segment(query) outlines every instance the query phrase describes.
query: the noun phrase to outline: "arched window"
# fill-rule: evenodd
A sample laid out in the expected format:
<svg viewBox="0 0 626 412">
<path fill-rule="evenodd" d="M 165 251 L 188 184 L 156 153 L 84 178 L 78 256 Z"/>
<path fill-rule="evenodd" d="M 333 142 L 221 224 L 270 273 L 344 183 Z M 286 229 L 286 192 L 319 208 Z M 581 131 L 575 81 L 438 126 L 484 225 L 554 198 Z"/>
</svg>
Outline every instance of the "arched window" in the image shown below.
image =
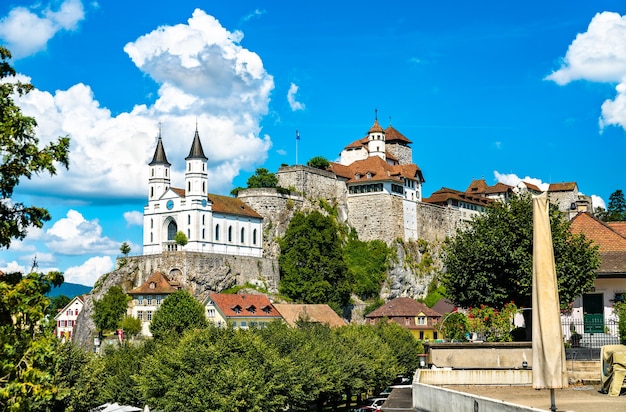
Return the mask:
<svg viewBox="0 0 626 412">
<path fill-rule="evenodd" d="M 169 176 L 168 175 L 168 169 L 165 169 L 165 177 Z"/>
<path fill-rule="evenodd" d="M 228 242 L 232 242 L 232 226 L 229 226 L 228 229 Z"/>
<path fill-rule="evenodd" d="M 191 182 L 188 182 L 188 192 L 192 191 L 191 190 Z"/>
<path fill-rule="evenodd" d="M 153 197 L 154 195 L 154 189 L 152 186 L 150 189 L 150 197 Z"/>
<path fill-rule="evenodd" d="M 188 215 L 188 225 L 192 224 L 191 223 L 191 217 L 192 216 Z"/>
<path fill-rule="evenodd" d="M 202 225 L 205 225 L 205 215 L 202 215 Z"/>
<path fill-rule="evenodd" d="M 240 241 L 242 244 L 245 243 L 245 229 L 243 228 L 241 228 L 241 232 Z"/>
<path fill-rule="evenodd" d="M 153 226 L 153 219 L 151 219 L 150 222 L 150 227 L 152 230 Z"/>
<path fill-rule="evenodd" d="M 202 187 L 202 192 L 203 194 L 206 193 L 206 183 L 203 182 Z"/>
<path fill-rule="evenodd" d="M 172 220 L 168 225 L 168 227 L 167 231 L 168 235 L 167 237 L 168 241 L 173 241 L 177 232 L 177 226 L 176 222 Z"/>
<path fill-rule="evenodd" d="M 150 241 L 152 244 L 153 240 L 153 234 L 151 231 L 150 236 Z"/>
<path fill-rule="evenodd" d="M 219 230 L 220 228 L 218 223 L 215 227 L 215 240 L 218 241 L 219 241 Z"/>
<path fill-rule="evenodd" d="M 257 243 L 257 229 L 254 229 L 253 232 L 253 244 L 256 245 Z"/>
<path fill-rule="evenodd" d="M 203 227 L 202 232 L 202 239 L 205 239 L 205 230 Z"/>
<path fill-rule="evenodd" d="M 153 178 L 154 174 L 154 168 L 151 168 L 151 175 Z"/>
</svg>

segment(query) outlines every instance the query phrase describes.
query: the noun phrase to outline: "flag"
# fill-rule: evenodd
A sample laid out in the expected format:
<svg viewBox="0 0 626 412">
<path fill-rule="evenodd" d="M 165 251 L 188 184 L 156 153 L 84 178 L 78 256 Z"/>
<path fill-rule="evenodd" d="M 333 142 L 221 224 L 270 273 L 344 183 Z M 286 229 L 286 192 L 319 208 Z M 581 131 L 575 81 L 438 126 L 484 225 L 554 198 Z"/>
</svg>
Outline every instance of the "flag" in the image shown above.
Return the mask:
<svg viewBox="0 0 626 412">
<path fill-rule="evenodd" d="M 298 141 L 300 140 L 300 136 L 298 130 L 296 130 L 296 140 Z"/>
</svg>

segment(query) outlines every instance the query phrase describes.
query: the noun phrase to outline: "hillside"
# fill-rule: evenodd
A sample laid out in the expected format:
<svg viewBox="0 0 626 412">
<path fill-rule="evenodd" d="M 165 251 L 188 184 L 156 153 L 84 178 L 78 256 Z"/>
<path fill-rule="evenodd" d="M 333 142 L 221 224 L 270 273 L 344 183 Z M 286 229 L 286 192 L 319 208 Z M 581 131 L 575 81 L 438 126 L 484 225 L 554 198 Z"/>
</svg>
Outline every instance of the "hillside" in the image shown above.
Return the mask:
<svg viewBox="0 0 626 412">
<path fill-rule="evenodd" d="M 92 287 L 87 286 L 79 284 L 64 282 L 60 287 L 54 288 L 46 295 L 52 298 L 64 295 L 71 299 L 77 296 L 89 293 L 92 289 Z"/>
</svg>

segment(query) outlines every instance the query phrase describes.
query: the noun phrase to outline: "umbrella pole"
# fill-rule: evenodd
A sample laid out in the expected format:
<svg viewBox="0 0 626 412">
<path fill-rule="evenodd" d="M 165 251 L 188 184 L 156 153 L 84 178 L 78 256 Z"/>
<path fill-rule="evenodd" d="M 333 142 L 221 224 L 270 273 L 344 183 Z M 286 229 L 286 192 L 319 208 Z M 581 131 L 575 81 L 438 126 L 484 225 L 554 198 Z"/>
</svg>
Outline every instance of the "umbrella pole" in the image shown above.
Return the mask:
<svg viewBox="0 0 626 412">
<path fill-rule="evenodd" d="M 555 403 L 555 392 L 554 388 L 552 388 L 550 389 L 551 405 L 550 409 L 552 412 L 556 412 L 557 410 Z"/>
</svg>

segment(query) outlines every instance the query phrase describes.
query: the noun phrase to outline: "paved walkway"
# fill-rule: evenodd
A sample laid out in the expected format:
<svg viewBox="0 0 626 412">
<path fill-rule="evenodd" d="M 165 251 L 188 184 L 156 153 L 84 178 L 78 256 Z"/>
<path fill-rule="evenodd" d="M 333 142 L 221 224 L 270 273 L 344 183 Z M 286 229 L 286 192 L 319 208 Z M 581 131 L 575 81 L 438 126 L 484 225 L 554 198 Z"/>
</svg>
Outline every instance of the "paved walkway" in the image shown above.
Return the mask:
<svg viewBox="0 0 626 412">
<path fill-rule="evenodd" d="M 555 401 L 558 412 L 626 412 L 626 395 L 611 397 L 599 392 L 600 385 L 576 385 L 563 389 L 555 390 Z M 529 386 L 499 386 L 477 385 L 445 385 L 449 389 L 474 394 L 485 397 L 546 410 L 550 410 L 550 390 L 536 390 Z M 412 412 L 412 387 L 407 387 L 394 388 L 388 399 L 382 407 L 382 411 Z"/>
</svg>

